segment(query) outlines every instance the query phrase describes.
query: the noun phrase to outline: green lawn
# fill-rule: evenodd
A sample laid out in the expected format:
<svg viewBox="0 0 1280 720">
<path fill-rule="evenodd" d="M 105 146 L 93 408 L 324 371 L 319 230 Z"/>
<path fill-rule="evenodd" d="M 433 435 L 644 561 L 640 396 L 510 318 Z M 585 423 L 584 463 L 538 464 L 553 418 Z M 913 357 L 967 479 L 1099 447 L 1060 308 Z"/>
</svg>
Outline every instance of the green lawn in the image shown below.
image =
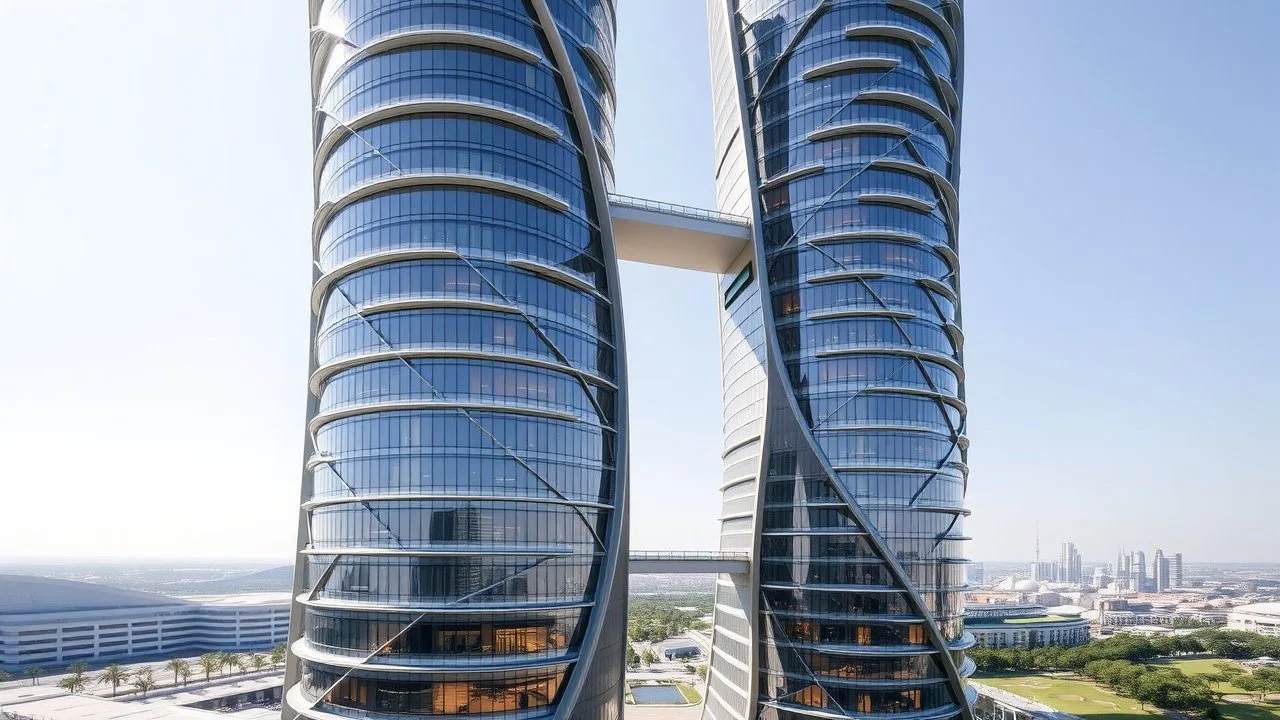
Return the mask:
<svg viewBox="0 0 1280 720">
<path fill-rule="evenodd" d="M 1002 674 L 975 675 L 975 681 L 1005 690 L 1038 702 L 1058 710 L 1092 720 L 1151 720 L 1151 716 L 1164 716 L 1161 711 L 1150 707 L 1144 710 L 1136 701 L 1116 695 L 1086 679 L 1042 674 Z M 1219 705 L 1226 720 L 1280 720 L 1280 702 L 1272 701 L 1261 703 L 1229 684 L 1221 684 L 1218 689 L 1228 695 L 1227 700 Z M 1217 673 L 1213 663 L 1222 661 L 1218 659 L 1182 659 L 1157 661 L 1150 664 L 1176 667 L 1188 675 Z"/>
<path fill-rule="evenodd" d="M 684 683 L 676 683 L 677 687 L 684 696 L 686 701 L 691 704 L 701 703 L 702 699 L 700 693 L 695 688 L 688 684 Z M 1253 720 L 1251 719 L 1243 718 L 1240 720 Z"/>
<path fill-rule="evenodd" d="M 1260 705 L 1256 701 L 1242 702 L 1229 702 L 1219 703 L 1224 718 L 1231 720 L 1275 720 L 1280 717 L 1280 703 L 1269 701 Z"/>
<path fill-rule="evenodd" d="M 1066 677 L 1043 675 L 987 674 L 973 678 L 978 682 L 1002 689 L 1038 702 L 1063 712 L 1098 720 L 1149 720 L 1153 716 L 1164 716 L 1159 710 L 1149 709 L 1144 710 L 1136 701 L 1118 696 L 1097 686 L 1091 681 Z M 1251 718 L 1241 718 L 1238 720 L 1263 720 Z"/>
<path fill-rule="evenodd" d="M 1230 720 L 1280 720 L 1280 703 L 1273 699 L 1260 703 L 1255 698 L 1239 688 L 1229 683 L 1221 683 L 1211 687 L 1227 696 L 1221 706 L 1224 717 Z M 1217 674 L 1215 663 L 1224 661 L 1217 658 L 1198 658 L 1196 659 L 1167 659 L 1154 661 L 1148 664 L 1178 668 L 1188 675 Z M 1233 661 L 1227 661 L 1238 667 L 1244 667 Z"/>
<path fill-rule="evenodd" d="M 1225 661 L 1220 658 L 1197 658 L 1195 659 L 1163 659 L 1152 661 L 1147 665 L 1177 668 L 1187 675 L 1195 675 L 1216 674 L 1218 671 L 1214 664 Z M 1244 691 L 1227 682 L 1216 685 L 1215 689 L 1227 694 L 1238 694 L 1245 695 Z M 1239 663 L 1232 661 L 1226 661 L 1237 667 L 1244 669 Z"/>
</svg>

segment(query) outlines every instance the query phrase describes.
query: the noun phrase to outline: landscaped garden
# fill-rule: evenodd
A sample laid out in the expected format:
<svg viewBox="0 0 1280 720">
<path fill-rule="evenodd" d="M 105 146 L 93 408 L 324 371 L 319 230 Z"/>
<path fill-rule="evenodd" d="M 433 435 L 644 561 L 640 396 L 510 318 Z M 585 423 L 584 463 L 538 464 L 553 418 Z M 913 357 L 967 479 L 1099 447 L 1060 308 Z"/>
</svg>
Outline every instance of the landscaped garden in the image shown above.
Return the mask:
<svg viewBox="0 0 1280 720">
<path fill-rule="evenodd" d="M 1024 697 L 1060 711 L 1084 717 L 1112 720 L 1140 720 L 1167 711 L 1214 720 L 1280 720 L 1280 669 L 1262 667 L 1251 671 L 1232 659 L 1270 655 L 1278 649 L 1276 640 L 1246 633 L 1208 630 L 1186 637 L 1148 639 L 1134 636 L 1119 636 L 1073 648 L 1049 647 L 1033 649 L 976 649 L 969 653 L 980 669 L 974 680 Z"/>
<path fill-rule="evenodd" d="M 1057 675 L 1039 674 L 1003 674 L 974 678 L 979 682 L 1007 691 L 1061 711 L 1085 718 L 1105 718 L 1109 720 L 1148 720 L 1152 716 L 1164 715 L 1157 709 L 1150 707 L 1143 709 L 1137 701 L 1122 697 L 1100 687 L 1090 680 Z"/>
<path fill-rule="evenodd" d="M 629 704 L 646 705 L 678 705 L 697 704 L 703 699 L 697 690 L 687 683 L 666 681 L 628 681 L 625 702 Z"/>
</svg>

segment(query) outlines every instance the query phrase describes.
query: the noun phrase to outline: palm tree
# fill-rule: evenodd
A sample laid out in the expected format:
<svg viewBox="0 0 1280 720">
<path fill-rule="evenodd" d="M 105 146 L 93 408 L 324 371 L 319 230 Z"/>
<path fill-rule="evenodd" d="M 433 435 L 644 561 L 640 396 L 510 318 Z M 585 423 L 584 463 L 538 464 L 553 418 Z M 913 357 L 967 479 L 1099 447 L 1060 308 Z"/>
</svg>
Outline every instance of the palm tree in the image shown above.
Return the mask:
<svg viewBox="0 0 1280 720">
<path fill-rule="evenodd" d="M 106 666 L 101 673 L 96 679 L 97 684 L 101 685 L 110 684 L 112 688 L 112 698 L 116 695 L 119 685 L 127 681 L 130 676 L 130 672 L 118 664 L 113 663 Z"/>
<path fill-rule="evenodd" d="M 67 671 L 69 674 L 76 675 L 81 675 L 86 674 L 89 668 L 87 664 L 83 662 L 77 662 L 68 666 Z"/>
<path fill-rule="evenodd" d="M 198 663 L 205 676 L 207 683 L 210 679 L 211 674 L 218 671 L 222 666 L 222 660 L 221 653 L 207 653 L 200 656 Z"/>
<path fill-rule="evenodd" d="M 270 662 L 274 669 L 282 665 L 286 662 L 287 652 L 286 646 L 282 644 L 272 648 L 270 652 Z"/>
<path fill-rule="evenodd" d="M 231 662 L 234 668 L 239 671 L 241 675 L 244 675 L 250 667 L 250 662 L 245 656 L 233 654 Z"/>
<path fill-rule="evenodd" d="M 12 677 L 10 674 L 0 669 L 0 683 L 2 683 L 10 680 Z"/>
<path fill-rule="evenodd" d="M 268 659 L 264 656 L 258 653 L 253 653 L 249 658 L 249 663 L 255 672 L 261 672 L 268 664 Z"/>
<path fill-rule="evenodd" d="M 178 673 L 181 677 L 183 686 L 186 687 L 189 679 L 192 673 L 191 667 L 187 664 Z"/>
<path fill-rule="evenodd" d="M 66 690 L 73 694 L 83 692 L 87 686 L 87 681 L 83 673 L 74 673 L 63 678 L 57 683 L 58 687 Z"/>
<path fill-rule="evenodd" d="M 238 667 L 240 662 L 240 657 L 236 653 L 226 652 L 220 653 L 224 675 L 227 669 L 234 669 Z"/>
<path fill-rule="evenodd" d="M 25 670 L 23 674 L 31 680 L 33 686 L 38 684 L 39 678 L 45 674 L 45 669 L 38 667 L 33 667 Z"/>
<path fill-rule="evenodd" d="M 153 678 L 151 668 L 144 668 L 136 672 L 136 675 L 131 684 L 141 693 L 141 697 L 145 699 L 147 692 L 160 686 Z"/>
<path fill-rule="evenodd" d="M 167 662 L 163 669 L 173 672 L 174 678 L 174 686 L 178 685 L 179 677 L 183 672 L 185 668 L 189 675 L 190 666 L 187 660 L 178 658 L 174 658 Z"/>
</svg>

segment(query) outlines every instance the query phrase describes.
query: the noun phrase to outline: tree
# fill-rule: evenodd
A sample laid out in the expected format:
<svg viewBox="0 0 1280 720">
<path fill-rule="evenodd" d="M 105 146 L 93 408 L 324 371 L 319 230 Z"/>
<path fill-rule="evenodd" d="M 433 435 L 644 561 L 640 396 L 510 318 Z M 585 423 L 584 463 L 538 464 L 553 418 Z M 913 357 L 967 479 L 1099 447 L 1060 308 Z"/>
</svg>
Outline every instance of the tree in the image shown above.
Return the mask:
<svg viewBox="0 0 1280 720">
<path fill-rule="evenodd" d="M 184 672 L 190 674 L 190 663 L 184 659 L 179 658 L 175 658 L 168 661 L 164 666 L 165 670 L 172 672 L 174 677 L 174 686 L 178 686 L 179 678 Z"/>
<path fill-rule="evenodd" d="M 12 677 L 9 673 L 2 670 L 0 670 L 0 683 L 2 683 L 10 680 Z"/>
<path fill-rule="evenodd" d="M 199 657 L 198 662 L 207 682 L 210 680 L 211 675 L 221 669 L 222 665 L 222 657 L 220 653 L 206 653 Z"/>
<path fill-rule="evenodd" d="M 102 685 L 110 684 L 112 688 L 112 698 L 116 695 L 119 685 L 127 681 L 131 673 L 118 664 L 114 663 L 106 666 L 96 679 L 97 684 Z"/>
<path fill-rule="evenodd" d="M 270 662 L 274 670 L 285 663 L 287 658 L 287 649 L 285 645 L 281 644 L 272 648 L 270 652 Z"/>
<path fill-rule="evenodd" d="M 67 666 L 67 672 L 73 675 L 83 675 L 88 672 L 89 668 L 87 664 L 83 662 L 77 662 Z"/>
<path fill-rule="evenodd" d="M 239 667 L 240 661 L 240 657 L 238 654 L 229 652 L 221 652 L 219 654 L 221 658 L 221 665 L 224 676 L 228 670 L 233 670 Z"/>
<path fill-rule="evenodd" d="M 1226 661 L 1218 661 L 1213 664 L 1218 673 L 1228 679 L 1224 681 L 1229 682 L 1233 678 L 1244 673 L 1244 669 L 1232 662 Z"/>
<path fill-rule="evenodd" d="M 255 672 L 261 672 L 269 663 L 268 658 L 258 653 L 252 653 L 249 658 L 249 663 Z"/>
<path fill-rule="evenodd" d="M 628 667 L 634 668 L 640 665 L 642 659 L 630 642 L 626 644 L 626 663 Z"/>
<path fill-rule="evenodd" d="M 87 683 L 86 679 L 83 673 L 72 673 L 57 682 L 58 687 L 64 689 L 73 694 L 85 691 Z"/>
<path fill-rule="evenodd" d="M 147 692 L 158 687 L 159 684 L 153 677 L 151 668 L 144 668 L 141 670 L 137 671 L 131 684 L 141 695 L 145 699 Z"/>
<path fill-rule="evenodd" d="M 229 663 L 231 667 L 242 675 L 246 673 L 250 666 L 250 662 L 245 656 L 232 654 L 229 659 Z"/>
<path fill-rule="evenodd" d="M 641 655 L 641 662 L 644 667 L 649 667 L 654 662 L 658 661 L 659 659 L 658 655 L 650 648 L 646 648 L 644 652 Z"/>
<path fill-rule="evenodd" d="M 704 664 L 697 666 L 696 671 L 698 677 L 701 681 L 706 682 L 708 674 L 708 666 Z"/>
<path fill-rule="evenodd" d="M 25 670 L 24 675 L 31 680 L 33 686 L 39 684 L 39 678 L 45 674 L 45 669 L 38 667 L 33 667 Z"/>
<path fill-rule="evenodd" d="M 179 671 L 179 675 L 181 676 L 183 686 L 186 687 L 189 679 L 192 673 L 192 670 L 189 664 Z"/>
</svg>

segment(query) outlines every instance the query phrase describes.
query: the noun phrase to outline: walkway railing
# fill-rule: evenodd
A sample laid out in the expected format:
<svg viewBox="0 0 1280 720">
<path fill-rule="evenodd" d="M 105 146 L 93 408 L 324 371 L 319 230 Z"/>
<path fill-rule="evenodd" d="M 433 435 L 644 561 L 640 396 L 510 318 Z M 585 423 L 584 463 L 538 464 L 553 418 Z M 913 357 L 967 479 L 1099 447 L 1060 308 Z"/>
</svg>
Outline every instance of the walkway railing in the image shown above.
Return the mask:
<svg viewBox="0 0 1280 720">
<path fill-rule="evenodd" d="M 631 561 L 661 561 L 682 560 L 705 561 L 749 561 L 750 557 L 748 552 L 726 551 L 632 551 L 629 555 Z"/>
<path fill-rule="evenodd" d="M 611 193 L 609 197 L 610 203 L 626 207 L 670 214 L 696 219 L 735 224 L 746 227 L 750 226 L 750 219 L 743 216 L 725 213 L 694 207 L 656 201 Z"/>
</svg>

